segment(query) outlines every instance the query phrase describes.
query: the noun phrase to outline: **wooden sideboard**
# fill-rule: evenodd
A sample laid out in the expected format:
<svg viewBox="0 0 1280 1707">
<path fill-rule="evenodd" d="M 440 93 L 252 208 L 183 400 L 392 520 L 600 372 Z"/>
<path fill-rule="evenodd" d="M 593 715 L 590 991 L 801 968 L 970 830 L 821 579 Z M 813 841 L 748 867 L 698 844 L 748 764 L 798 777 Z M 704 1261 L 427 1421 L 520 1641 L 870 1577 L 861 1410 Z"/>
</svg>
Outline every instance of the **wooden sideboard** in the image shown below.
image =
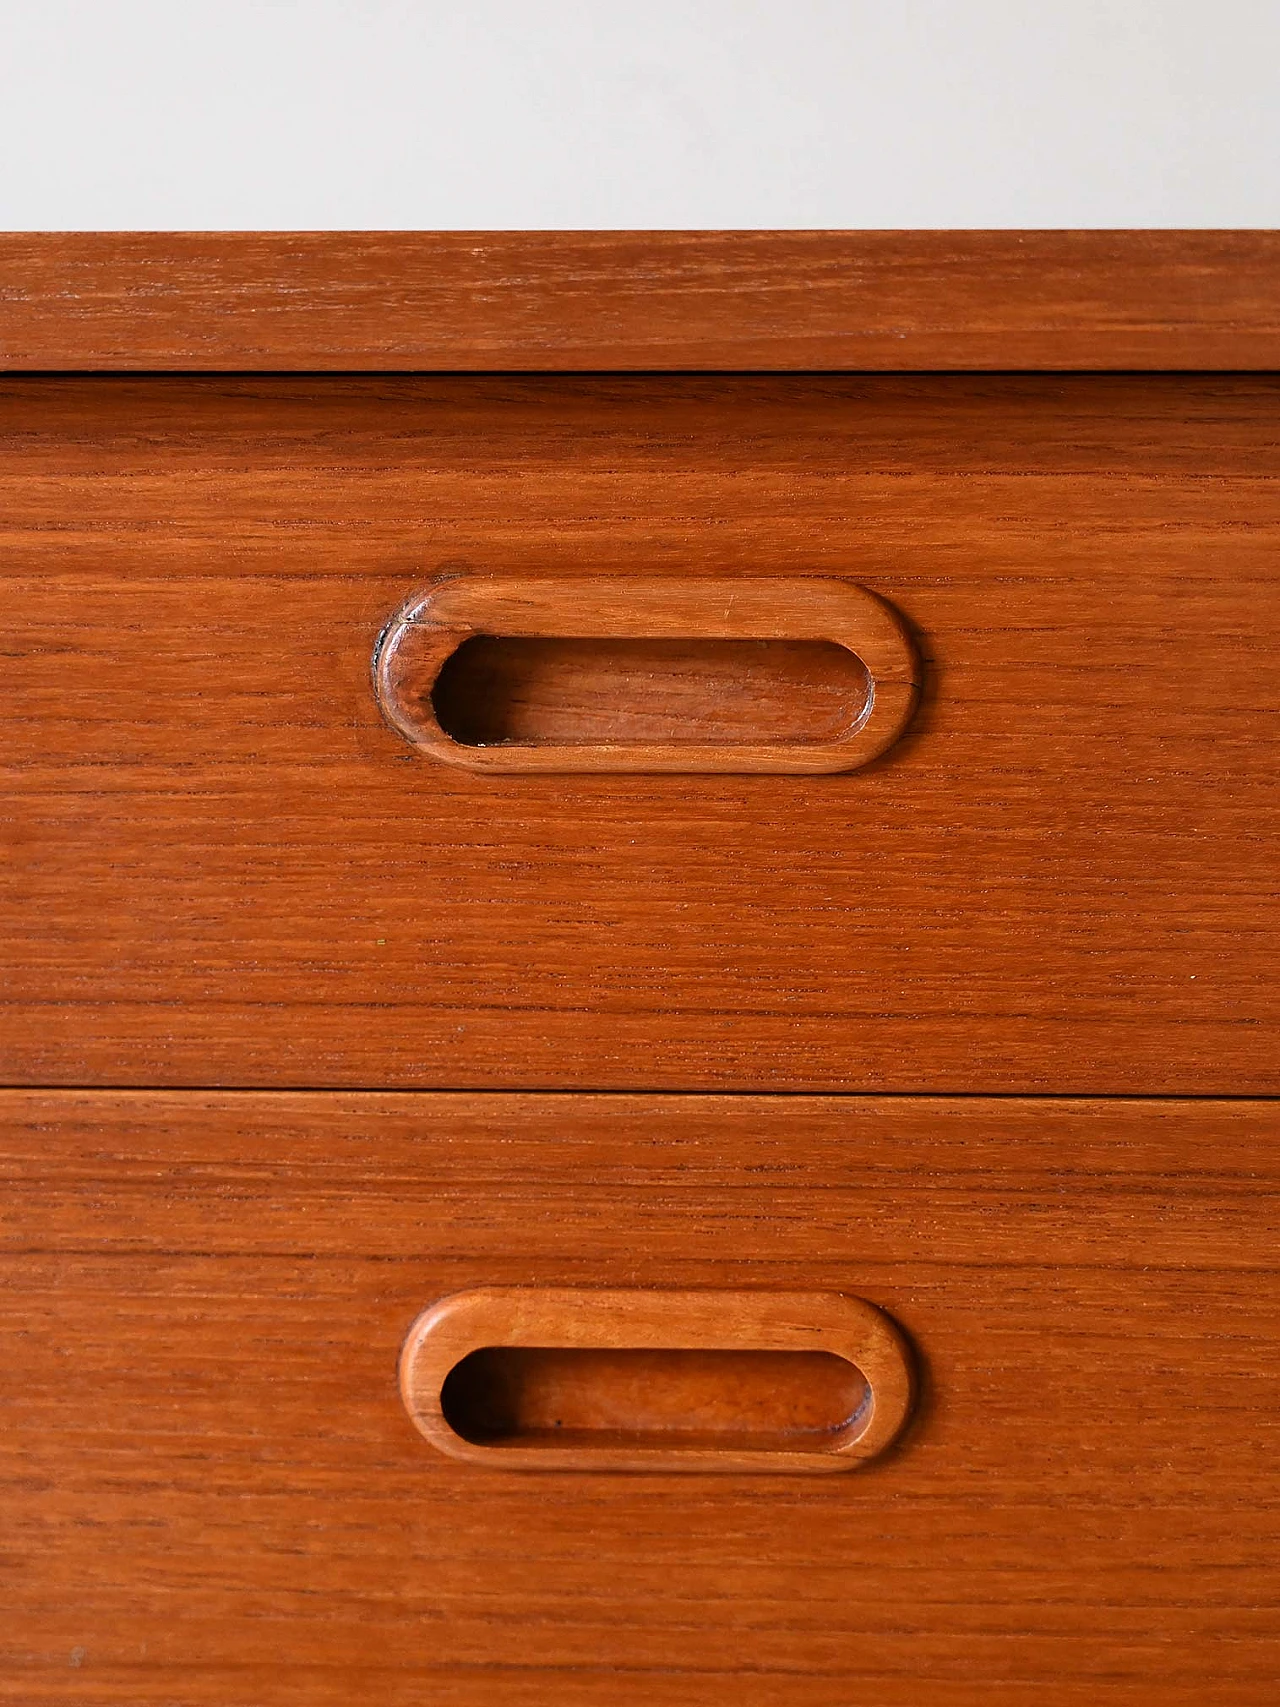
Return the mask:
<svg viewBox="0 0 1280 1707">
<path fill-rule="evenodd" d="M 0 1082 L 0 1394 L 0 1702 L 36 1707 L 606 1707 L 1270 1707 L 1280 1689 L 1280 883 L 1280 233 L 257 234 L 0 236 Z"/>
</svg>

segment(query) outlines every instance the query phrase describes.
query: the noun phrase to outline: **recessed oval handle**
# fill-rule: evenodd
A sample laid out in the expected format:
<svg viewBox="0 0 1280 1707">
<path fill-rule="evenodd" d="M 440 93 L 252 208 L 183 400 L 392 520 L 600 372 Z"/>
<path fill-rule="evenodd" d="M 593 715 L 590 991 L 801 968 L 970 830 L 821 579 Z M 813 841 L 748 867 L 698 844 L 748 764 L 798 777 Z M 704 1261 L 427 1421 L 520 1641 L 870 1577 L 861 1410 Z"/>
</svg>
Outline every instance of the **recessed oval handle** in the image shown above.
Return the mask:
<svg viewBox="0 0 1280 1707">
<path fill-rule="evenodd" d="M 848 1469 L 884 1451 L 906 1423 L 915 1391 L 907 1342 L 887 1315 L 862 1299 L 826 1293 L 485 1288 L 447 1297 L 423 1312 L 410 1331 L 401 1360 L 401 1392 L 413 1422 L 433 1445 L 456 1459 L 522 1469 L 813 1473 Z"/>
<path fill-rule="evenodd" d="M 411 597 L 387 625 L 374 655 L 374 684 L 381 710 L 395 730 L 431 757 L 473 769 L 506 772 L 824 773 L 857 769 L 887 749 L 904 730 L 917 704 L 921 675 L 918 657 L 902 618 L 875 593 L 832 578 L 651 578 L 539 579 L 460 575 L 441 579 Z M 468 656 L 472 693 L 505 671 L 505 694 L 521 669 L 536 671 L 568 698 L 544 716 L 554 735 L 529 734 L 537 715 L 503 719 L 490 707 L 459 704 L 458 683 Z M 633 716 L 601 717 L 598 702 L 610 679 L 640 698 L 671 690 L 665 738 L 619 738 L 619 729 L 654 727 L 642 705 Z M 677 724 L 699 693 L 732 700 L 730 715 L 693 717 L 687 734 Z M 584 738 L 575 738 L 574 675 L 582 689 L 577 720 Z"/>
</svg>

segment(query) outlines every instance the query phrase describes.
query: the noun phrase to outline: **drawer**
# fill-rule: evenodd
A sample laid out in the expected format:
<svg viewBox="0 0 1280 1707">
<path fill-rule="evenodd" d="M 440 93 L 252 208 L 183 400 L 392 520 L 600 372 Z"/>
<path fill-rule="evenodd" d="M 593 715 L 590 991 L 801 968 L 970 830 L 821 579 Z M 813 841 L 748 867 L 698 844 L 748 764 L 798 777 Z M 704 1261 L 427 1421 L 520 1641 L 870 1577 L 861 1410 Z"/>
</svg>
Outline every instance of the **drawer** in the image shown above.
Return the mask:
<svg viewBox="0 0 1280 1707">
<path fill-rule="evenodd" d="M 0 1482 L 6 1613 L 0 1629 L 0 1701 L 209 1705 L 545 1702 L 674 1706 L 842 1707 L 853 1698 L 905 1704 L 1248 1704 L 1274 1701 L 1280 1586 L 1277 1321 L 1280 1298 L 1280 1109 L 1268 1103 L 1195 1101 L 5 1091 Z M 523 1473 L 441 1454 L 410 1425 L 397 1392 L 396 1361 L 414 1318 L 444 1294 L 491 1287 L 734 1289 L 762 1300 L 818 1291 L 856 1297 L 887 1313 L 909 1340 L 919 1382 L 915 1412 L 895 1446 L 844 1475 Z"/>
<path fill-rule="evenodd" d="M 1280 690 L 1280 533 L 1276 449 L 1280 379 L 1262 375 L 457 377 L 11 377 L 0 386 L 3 790 L 8 884 L 0 908 L 6 1080 L 34 1084 L 1227 1094 L 1277 1091 L 1276 737 Z M 440 577 L 506 578 L 523 587 L 792 588 L 779 640 L 737 645 L 698 633 L 655 653 L 556 644 L 482 646 L 455 682 L 454 728 L 482 743 L 648 730 L 750 745 L 756 721 L 801 748 L 843 687 L 805 635 L 804 587 L 835 579 L 884 599 L 909 629 L 923 665 L 921 702 L 906 733 L 871 763 L 843 774 L 490 772 L 443 764 L 390 728 L 373 698 L 370 658 L 392 614 Z"/>
</svg>

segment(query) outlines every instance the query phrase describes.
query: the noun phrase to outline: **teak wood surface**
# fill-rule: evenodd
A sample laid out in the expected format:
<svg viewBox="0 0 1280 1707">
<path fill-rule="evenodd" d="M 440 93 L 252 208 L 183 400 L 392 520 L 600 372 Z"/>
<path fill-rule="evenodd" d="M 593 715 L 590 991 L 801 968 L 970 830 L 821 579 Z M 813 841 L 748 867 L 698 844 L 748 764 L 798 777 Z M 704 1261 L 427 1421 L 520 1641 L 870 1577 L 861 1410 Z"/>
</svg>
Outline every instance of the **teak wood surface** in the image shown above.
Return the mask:
<svg viewBox="0 0 1280 1707">
<path fill-rule="evenodd" d="M 0 368 L 19 370 L 427 371 L 608 370 L 1274 369 L 1280 367 L 1280 233 L 1273 231 L 1134 231 L 227 233 L 0 233 Z"/>
<path fill-rule="evenodd" d="M 6 1092 L 0 1099 L 2 1613 L 0 1700 L 24 1707 L 421 1707 L 561 1707 L 991 1707 L 1269 1707 L 1275 1698 L 1280 1562 L 1280 1106 L 1263 1102 L 1088 1100 Z M 903 1326 L 917 1352 L 923 1387 L 913 1422 L 893 1451 L 847 1476 L 521 1475 L 450 1461 L 423 1442 L 401 1407 L 395 1372 L 404 1336 L 423 1306 L 449 1292 L 490 1285 L 824 1290 L 867 1298 Z"/>
<path fill-rule="evenodd" d="M 34 1707 L 926 1707 L 1274 1707 L 1280 1675 L 1280 1107 L 1280 1073 L 1275 730 L 1280 701 L 1280 232 L 0 234 L 0 694 L 0 1082 L 0 1127 L 0 1703 Z M 925 665 L 923 701 L 904 737 L 866 769 L 845 775 L 473 775 L 428 762 L 378 716 L 370 659 L 396 609 L 441 576 L 580 588 L 605 607 L 626 580 L 865 585 L 903 615 Z M 903 1329 L 919 1391 L 904 1434 L 852 1476 L 524 1473 L 444 1457 L 415 1432 L 396 1387 L 406 1335 L 445 1296 L 741 1298 L 766 1315 L 814 1293 L 866 1299 Z M 735 746 L 831 740 L 870 691 L 866 670 L 808 640 L 578 639 L 557 633 L 468 639 L 427 694 L 447 735 L 479 743 Z M 687 1434 L 689 1419 L 785 1444 L 861 1413 L 844 1369 L 698 1361 L 655 1344 L 639 1352 L 490 1347 L 440 1412 L 519 1451 L 541 1430 Z M 1076 1092 L 1073 1097 L 588 1095 L 591 1089 Z"/>
<path fill-rule="evenodd" d="M 1280 379 L 1266 376 L 1023 376 L 1019 377 L 18 378 L 0 388 L 0 594 L 4 625 L 0 1072 L 8 1083 L 1270 1094 L 1280 1090 L 1276 735 L 1280 693 Z M 910 730 L 877 762 L 848 776 L 478 776 L 426 761 L 383 723 L 369 666 L 379 631 L 414 588 L 448 570 L 516 577 L 845 577 L 887 598 L 913 628 L 925 663 L 925 697 Z"/>
</svg>

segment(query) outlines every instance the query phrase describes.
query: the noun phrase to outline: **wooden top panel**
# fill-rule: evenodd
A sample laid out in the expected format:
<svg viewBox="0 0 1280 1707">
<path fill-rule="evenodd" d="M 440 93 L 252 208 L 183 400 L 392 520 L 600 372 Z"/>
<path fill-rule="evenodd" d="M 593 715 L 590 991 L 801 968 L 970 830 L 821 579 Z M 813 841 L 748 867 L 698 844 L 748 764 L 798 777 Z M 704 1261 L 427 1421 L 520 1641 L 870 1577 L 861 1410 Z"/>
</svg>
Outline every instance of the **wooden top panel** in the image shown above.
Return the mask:
<svg viewBox="0 0 1280 1707">
<path fill-rule="evenodd" d="M 152 233 L 0 233 L 0 369 L 17 370 L 351 371 L 1192 369 L 1263 370 L 1280 367 L 1280 233 L 1271 231 Z"/>
</svg>

